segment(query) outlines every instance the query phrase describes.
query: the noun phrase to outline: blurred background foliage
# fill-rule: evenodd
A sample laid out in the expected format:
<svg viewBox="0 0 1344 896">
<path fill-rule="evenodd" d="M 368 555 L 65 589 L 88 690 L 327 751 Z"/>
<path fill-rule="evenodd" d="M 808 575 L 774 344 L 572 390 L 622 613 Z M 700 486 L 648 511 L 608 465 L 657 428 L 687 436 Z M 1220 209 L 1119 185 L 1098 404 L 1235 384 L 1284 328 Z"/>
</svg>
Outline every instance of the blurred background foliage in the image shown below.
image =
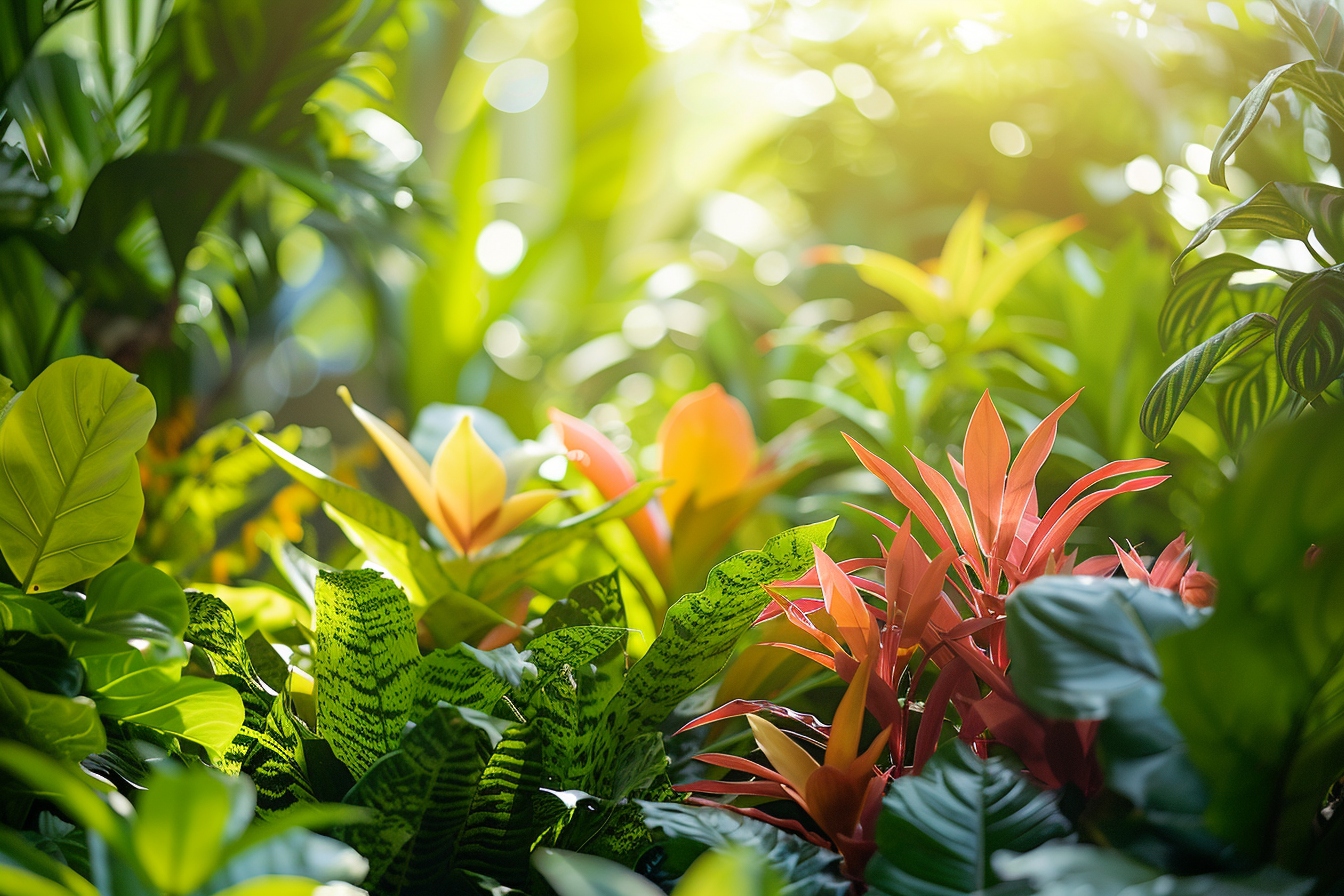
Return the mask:
<svg viewBox="0 0 1344 896">
<path fill-rule="evenodd" d="M 834 556 L 866 555 L 874 524 L 845 501 L 886 509 L 838 433 L 847 431 L 910 473 L 906 447 L 943 471 L 981 391 L 990 388 L 1016 442 L 1067 395 L 1084 388 L 1041 481 L 1053 492 L 1103 461 L 1148 454 L 1170 461 L 1177 476 L 1157 494 L 1111 502 L 1074 539 L 1089 555 L 1113 537 L 1158 546 L 1198 520 L 1200 506 L 1236 464 L 1211 399 L 1200 395 L 1160 447 L 1139 432 L 1139 406 L 1167 364 L 1155 334 L 1173 256 L 1205 218 L 1273 178 L 1339 182 L 1331 130 L 1286 97 L 1238 153 L 1225 191 L 1206 182 L 1210 149 L 1235 97 L 1290 54 L 1265 0 L 404 0 L 178 0 L 27 1 L 8 5 L 15 24 L 0 51 L 0 371 L 21 387 L 54 358 L 91 350 L 138 372 L 158 400 L 161 420 L 145 464 L 149 512 L 138 552 L 185 577 L 229 583 L 264 575 L 266 546 L 280 536 L 333 563 L 351 558 L 335 529 L 309 515 L 316 505 L 222 423 L 233 417 L 270 414 L 288 449 L 417 513 L 335 396 L 338 383 L 405 433 L 430 404 L 479 405 L 499 415 L 518 438 L 538 440 L 541 477 L 579 487 L 546 420 L 551 406 L 589 421 L 626 453 L 644 479 L 658 474 L 657 427 L 678 397 L 717 381 L 747 406 L 760 439 L 808 466 L 739 528 L 733 548 L 753 547 L 784 526 L 840 514 Z M 858 247 L 919 263 L 936 257 L 977 195 L 986 203 L 974 233 L 992 260 L 1033 228 L 1077 215 L 1083 227 L 1025 271 L 993 306 L 951 321 L 930 319 L 860 275 Z M 1240 247 L 1265 263 L 1286 264 L 1296 245 L 1267 239 Z M 808 250 L 835 244 L 835 265 Z M 1199 254 L 1228 247 L 1217 233 Z"/>
</svg>

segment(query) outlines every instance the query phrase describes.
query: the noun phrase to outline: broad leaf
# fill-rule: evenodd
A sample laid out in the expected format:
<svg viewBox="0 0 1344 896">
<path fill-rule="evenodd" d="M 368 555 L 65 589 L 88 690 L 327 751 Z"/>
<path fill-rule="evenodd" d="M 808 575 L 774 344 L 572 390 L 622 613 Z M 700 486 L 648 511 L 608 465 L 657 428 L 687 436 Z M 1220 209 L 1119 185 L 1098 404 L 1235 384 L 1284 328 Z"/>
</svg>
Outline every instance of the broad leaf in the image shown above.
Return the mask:
<svg viewBox="0 0 1344 896">
<path fill-rule="evenodd" d="M 662 896 L 663 891 L 642 876 L 615 862 L 595 856 L 555 849 L 538 849 L 530 860 L 553 890 L 560 896 Z"/>
<path fill-rule="evenodd" d="M 220 860 L 224 843 L 242 833 L 251 819 L 253 806 L 250 784 L 244 779 L 228 778 L 198 766 L 187 769 L 168 768 L 157 773 L 137 801 L 137 816 L 132 828 L 132 840 L 137 858 L 151 884 L 163 892 L 171 894 L 192 893 L 209 878 Z"/>
<path fill-rule="evenodd" d="M 592 763 L 598 785 L 609 784 L 614 771 L 614 758 L 640 735 L 656 731 L 678 703 L 712 678 L 725 665 L 737 643 L 769 601 L 763 586 L 776 581 L 793 581 L 813 567 L 813 546 L 823 546 L 834 524 L 834 520 L 788 530 L 770 539 L 761 550 L 737 554 L 713 568 L 704 591 L 682 597 L 668 610 L 662 630 L 645 655 L 629 670 L 621 687 L 602 714 L 603 739 L 594 742 Z"/>
<path fill-rule="evenodd" d="M 1068 834 L 1072 827 L 1060 812 L 1053 795 L 1040 791 L 1000 756 L 982 760 L 965 744 L 956 738 L 943 746 L 918 776 L 904 776 L 893 782 L 884 801 L 876 832 L 878 851 L 866 868 L 866 878 L 873 893 L 907 896 L 949 896 L 981 892 L 998 882 L 989 860 L 1000 849 L 1024 851 Z"/>
<path fill-rule="evenodd" d="M 682 864 L 705 849 L 747 848 L 758 854 L 778 875 L 784 884 L 779 891 L 780 896 L 846 896 L 850 891 L 850 884 L 840 872 L 840 856 L 773 825 L 719 808 L 668 802 L 650 802 L 636 801 L 650 830 L 656 832 L 669 859 L 658 867 L 661 873 L 680 873 L 685 867 L 676 867 L 678 857 Z"/>
<path fill-rule="evenodd" d="M 204 747 L 214 762 L 222 764 L 244 722 L 244 711 L 238 692 L 224 683 L 192 676 L 184 676 L 171 685 L 132 696 L 118 697 L 100 696 L 97 700 L 100 712 L 112 718 L 140 725 L 192 741 Z"/>
<path fill-rule="evenodd" d="M 0 670 L 0 719 L 6 737 L 30 745 L 59 758 L 78 762 L 90 755 L 106 749 L 106 735 L 96 707 L 87 697 L 70 697 L 31 690 L 7 672 Z"/>
<path fill-rule="evenodd" d="M 14 402 L 0 430 L 0 548 L 25 592 L 56 590 L 105 570 L 130 549 L 144 502 L 134 455 L 144 444 L 155 417 L 155 404 L 149 391 L 113 362 L 87 357 L 61 359 L 47 368 Z"/>
<path fill-rule="evenodd" d="M 1156 442 L 1162 441 L 1169 433 L 1176 420 L 1199 388 L 1214 370 L 1274 332 L 1277 322 L 1269 315 L 1258 312 L 1246 315 L 1193 348 L 1164 371 L 1145 398 L 1140 414 L 1140 427 L 1146 436 Z"/>
<path fill-rule="evenodd" d="M 1224 896 L 1304 896 L 1312 890 L 1313 882 L 1271 867 L 1246 875 L 1210 874 L 1179 877 L 1144 864 L 1120 851 L 1087 844 L 1051 843 L 1019 856 L 1006 852 L 994 857 L 994 869 L 1006 881 L 1021 881 L 1039 896 L 1068 896 L 1085 892 L 1094 896 L 1204 896 L 1209 893 Z"/>
<path fill-rule="evenodd" d="M 336 754 L 358 779 L 377 759 L 397 746 L 411 706 L 419 657 L 411 608 L 404 593 L 390 580 L 371 570 L 319 573 L 316 590 L 317 616 L 315 663 L 318 733 L 328 740 Z"/>
<path fill-rule="evenodd" d="M 1270 267 L 1236 254 L 1222 254 L 1202 261 L 1179 276 L 1160 313 L 1158 324 L 1159 338 L 1163 352 L 1173 349 L 1188 350 L 1201 333 L 1207 332 L 1206 327 L 1218 317 L 1218 312 L 1235 303 L 1228 300 L 1229 281 L 1235 273 L 1253 270 L 1272 270 L 1281 277 L 1291 281 L 1303 275 L 1296 272 Z"/>
<path fill-rule="evenodd" d="M 1344 372 L 1344 269 L 1331 268 L 1303 277 L 1291 287 L 1284 297 L 1275 344 L 1280 369 L 1289 386 L 1308 401 L 1313 401 Z"/>
<path fill-rule="evenodd" d="M 1344 480 L 1338 458 L 1344 457 L 1344 413 L 1335 407 L 1265 432 L 1248 450 L 1237 476 L 1207 510 L 1197 541 L 1207 548 L 1210 569 L 1220 579 L 1218 606 L 1207 626 L 1166 639 L 1158 646 L 1167 684 L 1166 705 L 1188 743 L 1190 757 L 1203 774 L 1212 794 L 1206 817 L 1210 829 L 1257 858 L 1276 861 L 1290 870 L 1305 870 L 1311 862 L 1314 819 L 1329 788 L 1344 772 L 1344 607 L 1338 596 L 1344 592 Z"/>
</svg>

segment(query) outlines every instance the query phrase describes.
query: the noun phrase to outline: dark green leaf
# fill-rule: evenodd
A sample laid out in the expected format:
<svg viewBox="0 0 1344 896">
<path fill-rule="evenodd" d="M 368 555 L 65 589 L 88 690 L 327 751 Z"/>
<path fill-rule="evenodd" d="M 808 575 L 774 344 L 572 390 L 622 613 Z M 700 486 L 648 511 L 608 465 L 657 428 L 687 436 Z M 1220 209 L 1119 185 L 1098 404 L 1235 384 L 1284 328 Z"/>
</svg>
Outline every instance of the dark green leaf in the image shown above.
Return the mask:
<svg viewBox="0 0 1344 896">
<path fill-rule="evenodd" d="M 542 782 L 542 742 L 530 723 L 510 728 L 496 747 L 481 775 L 456 853 L 457 864 L 462 870 L 494 876 L 506 886 L 525 887 L 528 879 L 527 859 L 534 837 L 534 813 Z"/>
<path fill-rule="evenodd" d="M 1285 279 L 1294 280 L 1301 275 L 1296 272 L 1271 267 L 1235 254 L 1222 254 L 1202 261 L 1179 276 L 1160 313 L 1158 325 L 1159 338 L 1163 352 L 1175 347 L 1183 351 L 1188 350 L 1225 306 L 1235 306 L 1228 296 L 1229 281 L 1235 273 L 1253 270 L 1271 270 Z"/>
<path fill-rule="evenodd" d="M 983 761 L 967 745 L 955 738 L 942 746 L 918 776 L 903 776 L 893 782 L 884 801 L 876 832 L 878 851 L 867 866 L 866 877 L 872 892 L 897 896 L 949 896 L 981 892 L 999 881 L 989 863 L 996 850 L 1026 851 L 1071 832 L 1071 826 L 1058 809 L 1055 797 L 1032 786 L 1021 772 L 997 756 Z"/>
<path fill-rule="evenodd" d="M 1291 287 L 1284 297 L 1275 344 L 1280 369 L 1289 386 L 1308 401 L 1312 401 L 1344 372 L 1344 270 L 1329 268 L 1302 278 Z"/>
<path fill-rule="evenodd" d="M 1252 358 L 1258 354 L 1262 356 L 1254 363 L 1247 364 L 1243 372 L 1222 385 L 1218 397 L 1219 422 L 1225 439 L 1232 448 L 1239 450 L 1256 433 L 1275 417 L 1289 399 L 1291 391 L 1279 371 L 1272 347 L 1267 351 L 1256 350 L 1246 354 Z"/>
<path fill-rule="evenodd" d="M 29 744 L 59 758 L 78 761 L 106 748 L 106 735 L 95 704 L 86 697 L 70 697 L 31 690 L 7 672 L 0 670 L 0 720 L 7 738 Z"/>
<path fill-rule="evenodd" d="M 1344 457 L 1344 412 L 1333 408 L 1266 431 L 1249 449 L 1236 477 L 1206 511 L 1198 540 L 1207 549 L 1210 569 L 1219 579 L 1218 606 L 1207 626 L 1166 639 L 1158 645 L 1167 685 L 1166 706 L 1188 743 L 1190 758 L 1203 774 L 1212 795 L 1205 819 L 1213 833 L 1233 842 L 1253 857 L 1276 861 L 1290 870 L 1305 870 L 1312 845 L 1314 820 L 1328 790 L 1344 771 L 1344 605 L 1338 598 L 1344 589 L 1344 486 L 1339 458 Z"/>
<path fill-rule="evenodd" d="M 1256 312 L 1242 317 L 1190 350 L 1164 371 L 1145 398 L 1140 414 L 1140 426 L 1146 437 L 1160 443 L 1169 433 L 1176 420 L 1199 388 L 1214 370 L 1266 337 L 1275 329 L 1277 322 L 1269 315 Z"/>
</svg>

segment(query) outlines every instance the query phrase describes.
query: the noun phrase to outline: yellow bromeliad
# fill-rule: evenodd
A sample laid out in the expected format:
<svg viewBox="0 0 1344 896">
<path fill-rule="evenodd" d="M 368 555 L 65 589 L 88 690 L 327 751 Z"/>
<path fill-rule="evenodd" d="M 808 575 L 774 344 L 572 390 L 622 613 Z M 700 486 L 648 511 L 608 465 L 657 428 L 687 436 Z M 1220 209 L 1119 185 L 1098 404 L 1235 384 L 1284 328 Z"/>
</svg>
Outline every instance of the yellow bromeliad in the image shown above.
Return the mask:
<svg viewBox="0 0 1344 896">
<path fill-rule="evenodd" d="M 557 497 L 560 491 L 548 488 L 507 495 L 507 476 L 503 462 L 474 430 L 470 416 L 465 414 L 438 449 L 432 462 L 427 462 L 406 439 L 385 422 L 354 402 L 344 385 L 338 393 L 390 463 L 419 506 L 456 552 L 469 558 L 518 527 Z"/>
</svg>

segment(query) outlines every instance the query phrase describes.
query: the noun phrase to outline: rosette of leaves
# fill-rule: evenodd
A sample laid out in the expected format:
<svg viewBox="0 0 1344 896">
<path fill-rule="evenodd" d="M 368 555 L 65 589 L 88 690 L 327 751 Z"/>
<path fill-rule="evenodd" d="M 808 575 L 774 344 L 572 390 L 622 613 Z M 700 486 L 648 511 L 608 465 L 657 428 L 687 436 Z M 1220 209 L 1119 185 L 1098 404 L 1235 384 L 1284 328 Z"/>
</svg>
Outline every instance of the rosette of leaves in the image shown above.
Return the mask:
<svg viewBox="0 0 1344 896">
<path fill-rule="evenodd" d="M 1174 286 L 1158 318 L 1162 350 L 1183 352 L 1151 388 L 1140 415 L 1141 428 L 1151 439 L 1161 442 L 1201 386 L 1215 383 L 1219 421 L 1229 444 L 1239 448 L 1249 436 L 1282 411 L 1317 402 L 1324 394 L 1338 394 L 1344 357 L 1344 190 L 1323 183 L 1274 181 L 1240 203 L 1214 214 L 1198 231 L 1173 264 Z M 1290 89 L 1337 128 L 1344 127 L 1344 46 L 1339 39 L 1344 19 L 1327 0 L 1273 0 L 1283 25 L 1308 57 L 1272 70 L 1247 94 L 1225 126 L 1212 151 L 1208 179 L 1226 188 L 1229 158 L 1248 137 L 1277 94 Z M 1234 253 L 1219 254 L 1182 268 L 1188 256 L 1218 230 L 1251 230 L 1302 243 L 1321 266 L 1313 271 L 1281 269 Z M 1253 283 L 1243 282 L 1254 271 Z"/>
<path fill-rule="evenodd" d="M 10 742 L 0 742 L 0 768 L 46 798 L 66 819 L 44 811 L 36 832 L 22 834 L 0 827 L 5 892 L 43 893 L 49 896 L 94 896 L 114 881 L 118 892 L 171 896 L 226 894 L 237 896 L 307 896 L 317 890 L 362 892 L 354 886 L 365 878 L 368 863 L 348 846 L 305 829 L 353 821 L 363 814 L 352 806 L 312 805 L 266 822 L 255 822 L 252 784 L 245 777 L 230 777 L 205 768 L 160 763 L 136 795 L 134 807 L 117 793 L 107 798 L 61 764 L 29 748 Z"/>
<path fill-rule="evenodd" d="M 199 634 L 217 673 L 241 691 L 250 712 L 237 746 L 244 755 L 241 767 L 256 779 L 263 813 L 279 812 L 343 788 L 345 802 L 372 810 L 372 822 L 342 826 L 337 834 L 370 860 L 370 886 L 381 893 L 437 892 L 479 874 L 519 888 L 529 883 L 527 856 L 536 844 L 579 848 L 632 864 L 653 845 L 641 813 L 626 797 L 668 798 L 661 726 L 678 703 L 715 675 L 768 600 L 763 584 L 803 574 L 830 523 L 786 531 L 758 550 L 737 555 L 715 567 L 703 592 L 684 597 L 669 609 L 664 629 L 642 658 L 627 668 L 624 606 L 616 574 L 581 585 L 544 615 L 524 649 L 507 646 L 485 652 L 463 643 L 421 654 L 410 599 L 394 582 L 371 570 L 320 572 L 315 583 L 314 710 L 310 719 L 299 717 L 289 696 L 263 684 L 240 636 L 214 601 L 216 626 Z"/>
</svg>

